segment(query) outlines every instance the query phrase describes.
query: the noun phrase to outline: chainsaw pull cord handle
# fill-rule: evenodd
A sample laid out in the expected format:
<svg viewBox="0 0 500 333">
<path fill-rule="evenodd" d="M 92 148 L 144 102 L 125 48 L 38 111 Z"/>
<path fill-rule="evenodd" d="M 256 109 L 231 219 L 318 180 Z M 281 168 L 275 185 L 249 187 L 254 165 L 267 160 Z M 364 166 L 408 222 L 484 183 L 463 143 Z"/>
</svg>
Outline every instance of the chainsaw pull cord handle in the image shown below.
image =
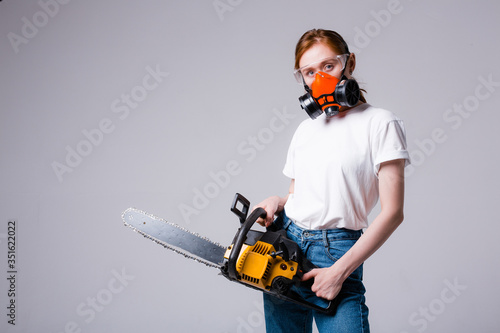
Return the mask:
<svg viewBox="0 0 500 333">
<path fill-rule="evenodd" d="M 241 249 L 246 239 L 247 233 L 251 228 L 258 218 L 265 218 L 267 214 L 265 210 L 259 207 L 254 210 L 241 226 L 240 228 L 229 257 L 228 264 L 228 273 L 230 278 L 236 280 L 238 279 L 238 274 L 236 268 L 236 263 L 238 259 Z"/>
</svg>

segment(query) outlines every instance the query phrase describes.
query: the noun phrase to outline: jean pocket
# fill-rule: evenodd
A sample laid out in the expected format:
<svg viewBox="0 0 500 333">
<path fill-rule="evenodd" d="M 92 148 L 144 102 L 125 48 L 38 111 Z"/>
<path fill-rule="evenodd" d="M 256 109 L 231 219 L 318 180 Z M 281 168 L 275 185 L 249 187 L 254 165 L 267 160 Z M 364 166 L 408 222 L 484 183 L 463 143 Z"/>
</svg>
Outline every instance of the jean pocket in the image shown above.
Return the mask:
<svg viewBox="0 0 500 333">
<path fill-rule="evenodd" d="M 356 241 L 357 240 L 347 239 L 340 239 L 338 240 L 330 241 L 328 245 L 328 247 L 325 247 L 325 251 L 328 257 L 335 262 L 339 259 L 353 246 Z"/>
</svg>

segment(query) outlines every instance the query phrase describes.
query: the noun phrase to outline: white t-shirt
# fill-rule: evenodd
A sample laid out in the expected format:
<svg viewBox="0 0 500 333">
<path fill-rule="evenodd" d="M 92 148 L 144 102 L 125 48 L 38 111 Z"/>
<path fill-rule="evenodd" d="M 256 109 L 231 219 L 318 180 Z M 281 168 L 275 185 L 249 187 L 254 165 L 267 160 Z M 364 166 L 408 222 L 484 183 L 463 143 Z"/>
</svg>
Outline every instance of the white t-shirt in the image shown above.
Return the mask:
<svg viewBox="0 0 500 333">
<path fill-rule="evenodd" d="M 378 171 L 381 163 L 397 159 L 405 159 L 408 166 L 410 157 L 407 151 L 405 128 L 402 121 L 389 111 L 377 108 L 365 103 L 329 119 L 323 115 L 314 120 L 308 119 L 302 122 L 297 129 L 291 141 L 283 174 L 295 180 L 294 193 L 290 195 L 285 206 L 286 215 L 300 227 L 307 229 L 322 229 L 345 228 L 356 230 L 368 227 L 367 217 L 379 199 L 378 186 Z"/>
</svg>

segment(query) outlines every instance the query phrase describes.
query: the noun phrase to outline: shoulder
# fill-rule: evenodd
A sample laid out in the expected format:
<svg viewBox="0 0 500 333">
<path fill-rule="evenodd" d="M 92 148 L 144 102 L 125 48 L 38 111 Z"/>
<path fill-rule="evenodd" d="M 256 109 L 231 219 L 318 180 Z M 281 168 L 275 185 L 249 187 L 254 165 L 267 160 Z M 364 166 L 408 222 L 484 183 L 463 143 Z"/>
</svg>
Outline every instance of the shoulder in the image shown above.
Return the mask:
<svg viewBox="0 0 500 333">
<path fill-rule="evenodd" d="M 404 124 L 402 120 L 394 113 L 386 109 L 367 105 L 363 112 L 361 112 L 372 133 L 378 133 L 381 131 L 387 130 L 389 128 L 397 128 L 398 131 L 404 131 Z"/>
<path fill-rule="evenodd" d="M 364 109 L 363 114 L 371 119 L 371 120 L 380 122 L 401 121 L 401 119 L 394 113 L 393 112 L 383 108 L 373 106 L 369 104 L 367 104 Z"/>
<path fill-rule="evenodd" d="M 298 135 L 302 133 L 307 133 L 313 131 L 314 131 L 315 126 L 317 126 L 319 122 L 315 122 L 313 119 L 309 118 L 303 120 L 298 126 L 295 131 L 295 135 Z"/>
</svg>

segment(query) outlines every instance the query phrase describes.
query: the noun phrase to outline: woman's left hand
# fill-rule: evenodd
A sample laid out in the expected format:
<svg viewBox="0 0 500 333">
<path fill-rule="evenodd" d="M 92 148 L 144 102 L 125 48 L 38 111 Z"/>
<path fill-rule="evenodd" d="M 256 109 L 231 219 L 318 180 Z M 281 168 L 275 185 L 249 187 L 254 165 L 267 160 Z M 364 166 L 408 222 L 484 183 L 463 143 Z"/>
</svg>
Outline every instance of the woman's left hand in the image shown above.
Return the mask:
<svg viewBox="0 0 500 333">
<path fill-rule="evenodd" d="M 317 296 L 329 300 L 333 300 L 337 296 L 340 291 L 345 278 L 343 278 L 341 273 L 336 268 L 334 264 L 330 267 L 326 268 L 320 268 L 314 269 L 308 272 L 303 276 L 302 281 L 305 281 L 314 278 L 314 282 L 311 289 Z"/>
</svg>

